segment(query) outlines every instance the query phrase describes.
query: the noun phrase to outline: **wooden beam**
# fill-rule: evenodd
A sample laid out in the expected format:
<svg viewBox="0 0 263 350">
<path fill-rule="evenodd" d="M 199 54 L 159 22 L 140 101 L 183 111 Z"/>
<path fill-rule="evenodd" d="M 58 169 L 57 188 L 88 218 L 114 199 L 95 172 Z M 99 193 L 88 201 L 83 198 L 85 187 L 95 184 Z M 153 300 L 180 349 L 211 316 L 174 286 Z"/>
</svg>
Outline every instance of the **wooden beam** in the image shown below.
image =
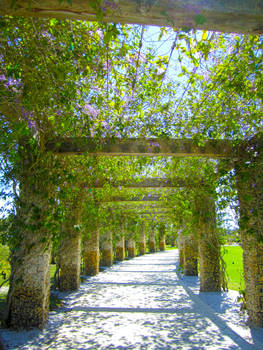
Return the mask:
<svg viewBox="0 0 263 350">
<path fill-rule="evenodd" d="M 35 1 L 21 0 L 13 1 L 14 6 L 11 6 L 12 0 L 0 0 L 0 14 L 2 15 L 58 18 L 63 19 L 97 20 L 96 12 L 96 7 L 100 9 L 101 16 L 99 20 L 107 22 L 115 22 L 177 27 L 178 28 L 193 28 L 226 32 L 261 34 L 263 33 L 263 4 L 261 0 L 168 0 L 149 0 L 145 1 L 131 0 L 104 0 L 100 1 L 73 0 L 70 6 L 67 1 L 51 0 L 43 0 Z"/>
<path fill-rule="evenodd" d="M 169 205 L 169 202 L 165 202 L 159 201 L 154 202 L 132 201 L 134 202 L 126 201 L 121 201 L 119 202 L 103 202 L 102 205 L 103 208 L 112 208 L 112 210 L 119 209 L 149 209 L 149 211 L 152 207 L 153 209 L 157 208 L 168 208 L 173 206 Z"/>
<path fill-rule="evenodd" d="M 104 203 L 121 202 L 126 202 L 130 203 L 135 202 L 139 204 L 140 204 L 139 202 L 143 203 L 148 202 L 154 202 L 159 201 L 164 199 L 164 196 L 162 195 L 151 194 L 145 195 L 140 195 L 134 196 L 134 193 L 130 198 L 127 196 L 114 196 L 110 198 L 105 200 Z"/>
<path fill-rule="evenodd" d="M 57 154 L 80 154 L 108 156 L 164 156 L 187 157 L 229 158 L 233 155 L 233 149 L 230 141 L 224 140 L 210 140 L 204 141 L 203 145 L 198 146 L 195 142 L 190 139 L 124 139 L 102 139 L 101 145 L 90 138 L 57 138 L 49 141 L 46 145 L 46 149 Z"/>
<path fill-rule="evenodd" d="M 111 183 L 111 186 L 118 188 L 119 187 L 131 189 L 136 189 L 153 188 L 157 189 L 162 188 L 172 188 L 185 187 L 186 185 L 185 181 L 184 180 L 180 178 L 176 179 L 154 178 L 144 178 L 146 179 L 139 180 L 135 182 L 131 182 L 123 181 L 116 183 Z M 87 184 L 91 187 L 98 189 L 98 188 L 102 188 L 105 183 L 105 182 L 97 180 L 94 184 Z"/>
</svg>

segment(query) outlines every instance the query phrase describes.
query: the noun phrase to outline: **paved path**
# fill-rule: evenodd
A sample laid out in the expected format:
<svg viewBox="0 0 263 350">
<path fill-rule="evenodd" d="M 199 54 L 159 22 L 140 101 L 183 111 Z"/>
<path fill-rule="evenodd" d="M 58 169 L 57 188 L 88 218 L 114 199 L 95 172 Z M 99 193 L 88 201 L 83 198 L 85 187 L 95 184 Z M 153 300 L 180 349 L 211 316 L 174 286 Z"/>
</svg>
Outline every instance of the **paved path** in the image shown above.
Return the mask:
<svg viewBox="0 0 263 350">
<path fill-rule="evenodd" d="M 56 350 L 113 349 L 199 349 L 263 349 L 263 329 L 251 330 L 245 326 L 244 321 L 239 314 L 239 306 L 236 300 L 237 293 L 199 293 L 198 278 L 181 276 L 177 271 L 178 257 L 177 249 L 164 252 L 150 254 L 117 264 L 83 283 L 79 291 L 68 294 L 62 294 L 65 300 L 64 306 L 57 311 L 50 314 L 50 321 L 44 331 L 33 330 L 28 332 L 20 332 L 2 331 L 2 337 L 10 349 L 52 349 Z"/>
</svg>

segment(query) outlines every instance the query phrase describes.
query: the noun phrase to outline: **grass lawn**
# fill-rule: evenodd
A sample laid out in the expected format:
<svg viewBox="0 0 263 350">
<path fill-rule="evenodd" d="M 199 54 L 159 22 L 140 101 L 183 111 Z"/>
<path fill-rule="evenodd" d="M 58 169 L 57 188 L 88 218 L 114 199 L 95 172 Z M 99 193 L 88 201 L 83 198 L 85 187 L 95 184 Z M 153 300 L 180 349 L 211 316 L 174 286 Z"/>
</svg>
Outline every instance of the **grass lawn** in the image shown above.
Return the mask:
<svg viewBox="0 0 263 350">
<path fill-rule="evenodd" d="M 242 253 L 242 248 L 239 246 L 226 246 L 222 247 L 223 254 L 224 252 L 223 259 L 226 264 L 226 270 L 228 277 L 229 281 L 228 282 L 228 288 L 234 290 L 244 290 L 243 268 Z"/>
</svg>

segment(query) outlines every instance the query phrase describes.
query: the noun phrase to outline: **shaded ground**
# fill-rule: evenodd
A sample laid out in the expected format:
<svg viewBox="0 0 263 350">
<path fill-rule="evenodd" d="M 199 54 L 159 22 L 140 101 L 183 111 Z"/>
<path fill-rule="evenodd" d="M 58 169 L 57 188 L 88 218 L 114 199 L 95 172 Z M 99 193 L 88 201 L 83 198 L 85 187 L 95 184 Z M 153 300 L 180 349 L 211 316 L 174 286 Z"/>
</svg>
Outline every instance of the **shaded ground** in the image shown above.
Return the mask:
<svg viewBox="0 0 263 350">
<path fill-rule="evenodd" d="M 245 320 L 239 313 L 240 306 L 236 300 L 238 293 L 233 291 L 228 293 L 199 293 L 198 277 L 184 277 L 177 273 L 178 250 L 171 250 L 147 255 L 117 264 L 94 277 L 88 278 L 77 292 L 60 294 L 64 299 L 63 307 L 50 313 L 50 321 L 44 331 L 34 330 L 27 332 L 15 332 L 2 330 L 2 338 L 9 349 L 57 349 L 62 350 L 73 349 L 190 349 L 263 349 L 263 329 L 250 329 L 245 324 Z"/>
</svg>

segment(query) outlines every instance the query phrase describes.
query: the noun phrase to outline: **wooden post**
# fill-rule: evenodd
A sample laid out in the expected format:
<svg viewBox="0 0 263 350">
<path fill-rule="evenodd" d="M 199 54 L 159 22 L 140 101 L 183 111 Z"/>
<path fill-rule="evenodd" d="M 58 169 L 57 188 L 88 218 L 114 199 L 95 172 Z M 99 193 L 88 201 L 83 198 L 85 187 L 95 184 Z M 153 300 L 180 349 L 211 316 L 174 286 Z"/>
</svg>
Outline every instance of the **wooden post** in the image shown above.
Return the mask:
<svg viewBox="0 0 263 350">
<path fill-rule="evenodd" d="M 142 222 L 141 227 L 139 238 L 139 253 L 140 255 L 144 255 L 146 252 L 146 243 L 145 228 L 145 224 L 143 223 Z"/>
<path fill-rule="evenodd" d="M 200 281 L 200 292 L 214 292 L 221 291 L 221 287 L 222 283 L 221 279 L 220 256 L 220 245 L 216 223 L 216 219 L 215 204 L 213 195 L 204 188 L 198 192 L 197 206 L 198 206 L 197 210 L 199 217 L 199 259 Z"/>
<path fill-rule="evenodd" d="M 110 229 L 106 231 L 102 237 L 101 244 L 101 258 L 100 265 L 103 266 L 111 266 L 113 263 L 113 258 L 112 239 L 112 232 Z"/>
<path fill-rule="evenodd" d="M 184 242 L 183 244 L 184 250 L 183 254 L 184 258 L 184 264 L 183 262 L 184 270 L 184 275 L 189 276 L 197 276 L 198 274 L 198 246 L 196 237 L 192 234 L 193 235 L 184 235 L 183 238 Z"/>
<path fill-rule="evenodd" d="M 98 274 L 99 270 L 99 262 L 100 258 L 99 245 L 99 231 L 97 228 L 96 230 L 89 234 L 89 236 L 85 237 L 84 240 L 84 274 L 90 276 L 92 276 Z"/>
<path fill-rule="evenodd" d="M 239 202 L 240 218 L 239 226 L 240 226 L 243 251 L 243 262 L 245 285 L 245 292 L 246 306 L 249 317 L 250 323 L 259 327 L 263 327 L 263 231 L 262 227 L 263 219 L 263 137 L 260 133 L 241 146 L 238 153 L 238 161 L 235 167 Z"/>
</svg>

